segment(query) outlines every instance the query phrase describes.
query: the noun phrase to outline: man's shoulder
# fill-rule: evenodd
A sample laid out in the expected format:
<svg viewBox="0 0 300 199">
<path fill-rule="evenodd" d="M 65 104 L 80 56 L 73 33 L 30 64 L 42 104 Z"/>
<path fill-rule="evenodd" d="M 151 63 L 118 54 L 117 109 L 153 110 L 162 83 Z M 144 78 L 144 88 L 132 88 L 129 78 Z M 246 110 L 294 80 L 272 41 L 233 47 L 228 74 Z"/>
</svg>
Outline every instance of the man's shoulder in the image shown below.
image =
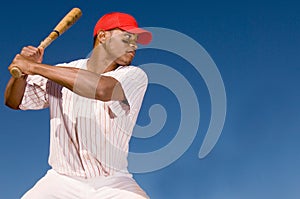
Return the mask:
<svg viewBox="0 0 300 199">
<path fill-rule="evenodd" d="M 123 79 L 124 80 L 130 81 L 133 80 L 137 80 L 141 82 L 146 82 L 149 80 L 145 71 L 139 67 L 131 65 L 128 66 L 120 66 L 114 70 L 113 70 L 102 74 L 105 76 L 110 76 L 115 78 L 120 81 Z"/>
<path fill-rule="evenodd" d="M 121 66 L 119 67 L 115 70 L 113 71 L 118 72 L 127 72 L 131 73 L 129 72 L 136 73 L 140 73 L 144 75 L 146 75 L 145 71 L 141 68 L 137 66 L 131 65 L 127 65 L 129 66 Z"/>
<path fill-rule="evenodd" d="M 85 68 L 86 66 L 87 59 L 85 58 L 81 58 L 83 59 L 78 59 L 67 62 L 63 62 L 63 63 L 56 64 L 56 66 L 72 67 L 79 68 Z"/>
</svg>

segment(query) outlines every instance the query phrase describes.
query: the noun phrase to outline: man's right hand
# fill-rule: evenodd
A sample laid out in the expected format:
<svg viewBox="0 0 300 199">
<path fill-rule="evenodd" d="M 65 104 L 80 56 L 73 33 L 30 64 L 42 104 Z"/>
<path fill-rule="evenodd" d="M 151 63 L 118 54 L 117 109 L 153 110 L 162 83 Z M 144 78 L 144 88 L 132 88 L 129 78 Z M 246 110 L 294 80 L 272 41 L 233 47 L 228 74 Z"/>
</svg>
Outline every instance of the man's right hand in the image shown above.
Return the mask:
<svg viewBox="0 0 300 199">
<path fill-rule="evenodd" d="M 44 48 L 41 47 L 39 48 L 32 46 L 26 46 L 28 47 L 23 47 L 23 48 L 20 54 L 25 57 L 33 61 L 38 63 L 42 63 L 44 52 Z"/>
<path fill-rule="evenodd" d="M 32 46 L 28 46 L 23 48 L 20 54 L 17 54 L 8 68 L 8 70 L 11 70 L 13 66 L 14 67 L 18 67 L 22 72 L 23 73 L 27 75 L 31 75 L 32 73 L 31 67 L 33 63 L 41 63 L 43 59 L 44 51 L 44 49 L 42 48 L 37 48 Z"/>
</svg>

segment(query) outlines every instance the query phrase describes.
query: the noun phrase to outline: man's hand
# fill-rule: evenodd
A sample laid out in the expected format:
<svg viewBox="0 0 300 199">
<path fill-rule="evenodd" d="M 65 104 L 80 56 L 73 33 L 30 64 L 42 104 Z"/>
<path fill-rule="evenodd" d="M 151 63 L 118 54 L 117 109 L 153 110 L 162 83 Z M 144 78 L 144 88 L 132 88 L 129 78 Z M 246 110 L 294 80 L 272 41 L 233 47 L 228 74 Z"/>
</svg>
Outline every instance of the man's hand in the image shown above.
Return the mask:
<svg viewBox="0 0 300 199">
<path fill-rule="evenodd" d="M 43 59 L 44 51 L 44 49 L 42 47 L 38 48 L 32 46 L 28 46 L 23 48 L 20 54 L 25 57 L 31 59 L 33 61 L 38 62 L 36 63 L 41 63 Z"/>
<path fill-rule="evenodd" d="M 42 48 L 37 48 L 32 46 L 28 46 L 23 48 L 20 54 L 17 54 L 8 68 L 8 70 L 15 66 L 19 68 L 24 74 L 29 75 L 33 74 L 32 68 L 31 68 L 33 63 L 41 63 L 43 59 L 44 51 L 44 49 Z"/>
</svg>

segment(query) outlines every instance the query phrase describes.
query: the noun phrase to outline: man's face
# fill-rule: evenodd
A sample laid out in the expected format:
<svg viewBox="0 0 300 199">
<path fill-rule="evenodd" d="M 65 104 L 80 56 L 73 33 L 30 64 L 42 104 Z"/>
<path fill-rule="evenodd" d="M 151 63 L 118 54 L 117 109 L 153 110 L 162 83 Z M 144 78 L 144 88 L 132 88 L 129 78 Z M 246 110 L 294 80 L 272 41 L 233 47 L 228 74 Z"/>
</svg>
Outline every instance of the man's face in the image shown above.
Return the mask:
<svg viewBox="0 0 300 199">
<path fill-rule="evenodd" d="M 107 52 L 110 57 L 119 65 L 130 65 L 135 55 L 135 52 L 137 48 L 137 43 L 136 45 L 137 39 L 137 35 L 124 31 L 117 29 L 107 32 L 109 33 L 109 37 L 107 39 L 104 44 Z"/>
</svg>

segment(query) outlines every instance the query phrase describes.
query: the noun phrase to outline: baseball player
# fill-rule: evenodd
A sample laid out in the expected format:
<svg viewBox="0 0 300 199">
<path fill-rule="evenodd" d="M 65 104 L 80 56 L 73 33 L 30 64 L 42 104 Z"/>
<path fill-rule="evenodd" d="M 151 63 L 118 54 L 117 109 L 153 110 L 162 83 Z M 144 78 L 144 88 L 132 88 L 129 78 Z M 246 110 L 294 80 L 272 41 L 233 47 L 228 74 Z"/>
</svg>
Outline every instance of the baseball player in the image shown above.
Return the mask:
<svg viewBox="0 0 300 199">
<path fill-rule="evenodd" d="M 148 44 L 152 38 L 151 33 L 139 27 L 134 17 L 125 13 L 113 12 L 104 15 L 99 19 L 94 28 L 94 47 L 90 57 L 52 66 L 42 63 L 44 49 L 31 46 L 24 47 L 20 54 L 16 55 L 8 69 L 18 66 L 24 75 L 18 79 L 13 77 L 9 80 L 5 93 L 5 104 L 14 109 L 27 110 L 49 108 L 50 112 L 50 143 L 49 164 L 51 168 L 32 188 L 23 195 L 22 199 L 50 199 L 57 198 L 66 199 L 70 198 L 75 199 L 115 199 L 122 198 L 139 199 L 150 198 L 137 183 L 127 169 L 127 158 L 129 147 L 129 142 L 142 102 L 148 83 L 147 76 L 143 70 L 131 64 L 137 48 L 137 43 Z"/>
</svg>

